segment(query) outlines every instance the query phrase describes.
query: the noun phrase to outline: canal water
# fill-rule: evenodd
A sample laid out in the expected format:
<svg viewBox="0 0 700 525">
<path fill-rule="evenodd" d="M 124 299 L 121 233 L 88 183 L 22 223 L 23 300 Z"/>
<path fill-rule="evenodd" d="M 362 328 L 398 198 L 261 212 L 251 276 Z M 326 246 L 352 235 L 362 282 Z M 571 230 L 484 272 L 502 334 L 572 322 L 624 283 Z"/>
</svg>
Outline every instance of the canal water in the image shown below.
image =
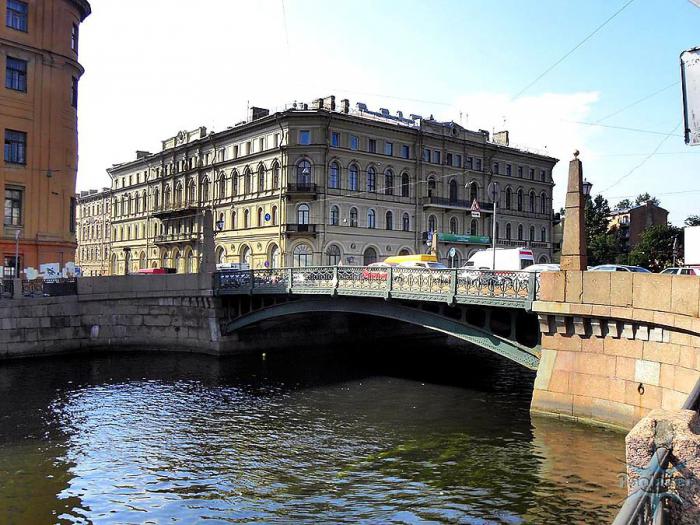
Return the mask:
<svg viewBox="0 0 700 525">
<path fill-rule="evenodd" d="M 0 524 L 35 525 L 59 523 L 133 524 L 208 523 L 526 523 L 559 524 L 610 522 L 624 496 L 618 476 L 624 469 L 624 434 L 528 414 L 533 375 L 502 360 L 481 360 L 421 343 L 420 348 L 389 351 L 348 349 L 319 352 L 289 352 L 221 359 L 193 355 L 125 353 L 0 362 Z"/>
</svg>

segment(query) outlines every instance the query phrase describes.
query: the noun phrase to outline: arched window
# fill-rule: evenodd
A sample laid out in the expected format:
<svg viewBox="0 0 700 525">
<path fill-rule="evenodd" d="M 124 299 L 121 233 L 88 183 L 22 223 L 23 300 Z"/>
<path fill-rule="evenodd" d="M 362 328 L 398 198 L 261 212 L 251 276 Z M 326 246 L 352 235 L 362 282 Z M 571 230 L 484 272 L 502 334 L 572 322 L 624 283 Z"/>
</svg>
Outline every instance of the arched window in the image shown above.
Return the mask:
<svg viewBox="0 0 700 525">
<path fill-rule="evenodd" d="M 529 240 L 531 241 L 535 241 L 535 230 L 534 226 L 530 226 L 529 231 Z"/>
<path fill-rule="evenodd" d="M 237 216 L 236 211 L 232 211 L 231 214 L 231 229 L 235 230 L 237 227 Z"/>
<path fill-rule="evenodd" d="M 436 181 L 434 177 L 433 176 L 429 176 L 427 180 L 428 196 L 432 196 L 436 188 Z"/>
<path fill-rule="evenodd" d="M 543 191 L 540 196 L 540 213 L 543 214 L 547 214 L 546 205 L 547 198 L 546 200 L 546 195 Z"/>
<path fill-rule="evenodd" d="M 329 169 L 328 186 L 329 188 L 338 189 L 340 186 L 340 170 L 339 166 L 337 162 L 332 162 Z"/>
<path fill-rule="evenodd" d="M 331 266 L 335 266 L 339 264 L 341 260 L 341 254 L 340 249 L 337 245 L 329 245 L 326 251 L 327 259 L 327 264 Z"/>
<path fill-rule="evenodd" d="M 304 267 L 312 265 L 313 254 L 312 250 L 307 244 L 303 244 L 303 243 L 296 246 L 293 250 L 293 265 L 296 267 Z"/>
<path fill-rule="evenodd" d="M 234 170 L 231 175 L 232 181 L 232 193 L 233 197 L 238 195 L 239 187 L 239 178 L 238 173 Z"/>
<path fill-rule="evenodd" d="M 159 198 L 159 192 L 158 188 L 155 188 L 153 195 L 153 203 L 154 209 L 158 209 L 160 205 Z"/>
<path fill-rule="evenodd" d="M 202 202 L 208 202 L 209 200 L 209 192 L 210 184 L 209 179 L 205 177 L 202 182 L 201 189 L 201 194 Z"/>
<path fill-rule="evenodd" d="M 434 215 L 430 215 L 428 219 L 428 231 L 432 232 L 436 232 L 437 228 L 437 220 L 435 216 Z"/>
<path fill-rule="evenodd" d="M 393 171 L 387 168 L 384 175 L 384 193 L 387 195 L 393 195 L 394 178 Z"/>
<path fill-rule="evenodd" d="M 147 204 L 147 195 L 145 190 L 143 190 L 142 195 L 142 211 L 145 212 L 146 212 L 148 207 Z"/>
<path fill-rule="evenodd" d="M 373 209 L 369 209 L 367 215 L 367 228 L 368 228 L 372 229 L 376 227 L 376 214 L 374 210 Z"/>
<path fill-rule="evenodd" d="M 457 184 L 456 180 L 452 179 L 449 183 L 449 200 L 452 204 L 453 203 L 457 202 L 458 198 L 458 191 Z"/>
<path fill-rule="evenodd" d="M 278 221 L 278 211 L 277 206 L 273 206 L 271 215 L 272 225 L 277 225 Z"/>
<path fill-rule="evenodd" d="M 187 194 L 188 203 L 192 204 L 196 202 L 196 187 L 195 182 L 194 180 L 190 180 L 188 187 L 188 196 Z"/>
<path fill-rule="evenodd" d="M 352 191 L 358 191 L 358 175 L 359 171 L 357 165 L 353 164 L 349 167 L 348 174 L 348 189 Z"/>
<path fill-rule="evenodd" d="M 410 250 L 404 248 L 399 251 L 399 255 L 401 256 L 410 255 Z"/>
<path fill-rule="evenodd" d="M 543 227 L 542 226 L 540 234 L 541 232 L 540 238 L 541 242 L 546 242 L 547 236 L 546 227 Z"/>
<path fill-rule="evenodd" d="M 409 214 L 407 213 L 403 213 L 402 218 L 402 230 L 405 231 L 409 231 L 410 229 L 410 221 Z"/>
<path fill-rule="evenodd" d="M 357 227 L 358 225 L 358 213 L 357 209 L 353 207 L 350 210 L 349 216 L 350 224 L 351 227 Z"/>
<path fill-rule="evenodd" d="M 222 199 L 226 197 L 226 182 L 225 177 L 223 172 L 222 172 L 219 179 L 218 184 L 218 195 L 219 199 Z"/>
<path fill-rule="evenodd" d="M 193 251 L 189 250 L 186 255 L 185 262 L 185 273 L 194 273 L 194 256 Z"/>
<path fill-rule="evenodd" d="M 271 268 L 279 268 L 281 265 L 281 252 L 279 248 L 276 244 L 272 244 L 270 251 L 270 264 Z"/>
<path fill-rule="evenodd" d="M 258 192 L 262 192 L 265 191 L 266 187 L 266 183 L 265 170 L 264 166 L 261 164 L 258 169 Z"/>
<path fill-rule="evenodd" d="M 393 214 L 391 211 L 387 211 L 385 216 L 385 220 L 386 230 L 393 230 Z"/>
<path fill-rule="evenodd" d="M 334 225 L 335 226 L 339 225 L 339 207 L 334 205 L 332 205 L 330 211 L 330 225 Z"/>
<path fill-rule="evenodd" d="M 410 179 L 408 173 L 403 173 L 401 179 L 401 196 L 404 197 L 410 197 Z"/>
<path fill-rule="evenodd" d="M 280 185 L 280 169 L 279 164 L 275 161 L 272 168 L 272 189 L 279 189 Z"/>
<path fill-rule="evenodd" d="M 312 182 L 312 169 L 311 164 L 307 159 L 303 159 L 297 163 L 297 184 L 302 187 L 309 187 Z"/>
<path fill-rule="evenodd" d="M 476 219 L 472 219 L 470 225 L 470 235 L 474 236 L 478 235 L 478 222 Z"/>
<path fill-rule="evenodd" d="M 456 217 L 451 217 L 450 219 L 449 226 L 449 230 L 451 234 L 457 234 L 458 230 L 458 222 Z"/>
<path fill-rule="evenodd" d="M 250 228 L 250 214 L 248 209 L 247 208 L 244 212 L 244 222 L 243 226 L 245 230 L 246 229 Z"/>
<path fill-rule="evenodd" d="M 309 217 L 310 209 L 308 205 L 303 203 L 298 206 L 297 211 L 297 225 L 309 225 Z"/>
<path fill-rule="evenodd" d="M 511 188 L 507 188 L 505 194 L 505 209 L 510 211 L 511 207 L 512 197 L 512 192 Z"/>
<path fill-rule="evenodd" d="M 509 223 L 507 224 L 506 225 L 506 240 L 511 240 L 512 231 L 511 224 Z"/>
<path fill-rule="evenodd" d="M 260 206 L 257 211 L 257 226 L 263 226 L 264 224 L 263 219 L 264 221 L 263 214 L 263 210 Z"/>
<path fill-rule="evenodd" d="M 252 190 L 251 189 L 251 174 L 250 170 L 246 166 L 246 168 L 243 175 L 244 183 L 244 193 L 246 194 L 250 194 Z"/>
<path fill-rule="evenodd" d="M 367 171 L 367 191 L 370 192 L 375 192 L 376 190 L 376 171 L 373 167 L 369 167 Z"/>
<path fill-rule="evenodd" d="M 499 239 L 500 237 L 500 226 L 498 222 L 496 222 L 495 227 L 495 235 L 496 239 Z"/>
<path fill-rule="evenodd" d="M 244 246 L 241 252 L 240 261 L 241 264 L 247 264 L 250 268 L 252 261 L 252 254 L 251 250 L 248 246 Z"/>
<path fill-rule="evenodd" d="M 225 249 L 221 246 L 220 246 L 216 248 L 215 261 L 216 259 L 217 264 L 221 264 L 226 262 L 226 254 Z"/>
<path fill-rule="evenodd" d="M 534 191 L 530 191 L 529 196 L 529 211 L 531 212 L 535 212 L 535 193 Z"/>
<path fill-rule="evenodd" d="M 523 228 L 522 224 L 519 224 L 518 227 L 517 232 L 518 240 L 520 241 L 524 240 L 523 237 Z"/>
<path fill-rule="evenodd" d="M 366 266 L 373 263 L 377 262 L 377 253 L 375 249 L 371 247 L 369 247 L 364 251 L 363 256 L 363 265 Z"/>
<path fill-rule="evenodd" d="M 517 193 L 517 211 L 522 211 L 523 207 L 523 193 L 521 189 L 519 189 Z"/>
<path fill-rule="evenodd" d="M 478 186 L 476 182 L 472 182 L 471 181 L 469 191 L 470 189 L 470 195 L 469 200 L 470 198 L 470 203 L 474 201 L 474 200 L 478 200 Z"/>
</svg>

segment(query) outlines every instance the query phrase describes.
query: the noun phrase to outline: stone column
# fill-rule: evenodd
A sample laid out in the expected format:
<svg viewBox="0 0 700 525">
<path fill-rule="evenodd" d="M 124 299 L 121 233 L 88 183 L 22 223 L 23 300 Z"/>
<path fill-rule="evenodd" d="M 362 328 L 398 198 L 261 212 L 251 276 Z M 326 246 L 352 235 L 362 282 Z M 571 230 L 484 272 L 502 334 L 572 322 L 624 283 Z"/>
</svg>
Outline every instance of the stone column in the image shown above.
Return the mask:
<svg viewBox="0 0 700 525">
<path fill-rule="evenodd" d="M 582 190 L 583 184 L 582 164 L 578 157 L 579 153 L 577 149 L 574 153 L 574 159 L 570 160 L 565 210 L 565 220 L 562 252 L 560 265 L 562 271 L 585 271 L 587 267 L 585 219 L 585 202 Z"/>
</svg>

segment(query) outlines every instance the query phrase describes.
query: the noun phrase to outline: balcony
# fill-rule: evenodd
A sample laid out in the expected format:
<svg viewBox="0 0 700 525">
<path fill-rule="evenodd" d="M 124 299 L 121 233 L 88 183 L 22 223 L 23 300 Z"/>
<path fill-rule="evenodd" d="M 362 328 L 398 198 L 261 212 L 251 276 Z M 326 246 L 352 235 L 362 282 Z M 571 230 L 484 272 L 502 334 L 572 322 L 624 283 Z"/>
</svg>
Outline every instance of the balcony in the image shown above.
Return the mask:
<svg viewBox="0 0 700 525">
<path fill-rule="evenodd" d="M 429 207 L 437 207 L 451 209 L 456 209 L 467 210 L 471 209 L 472 201 L 432 196 L 422 197 L 422 204 L 424 208 Z M 493 210 L 493 204 L 479 201 L 480 210 L 491 214 Z"/>
<path fill-rule="evenodd" d="M 154 244 L 172 244 L 179 243 L 198 242 L 202 236 L 196 232 L 184 232 L 182 233 L 170 233 L 156 236 L 154 240 Z"/>
<path fill-rule="evenodd" d="M 308 183 L 303 182 L 299 183 L 288 183 L 287 186 L 286 193 L 291 195 L 298 196 L 310 196 L 315 199 L 317 191 L 317 185 L 314 183 Z"/>
<path fill-rule="evenodd" d="M 199 207 L 194 204 L 176 204 L 174 205 L 163 205 L 153 208 L 152 216 L 159 219 L 178 218 L 180 217 L 191 216 L 197 213 Z"/>
<path fill-rule="evenodd" d="M 295 236 L 309 236 L 314 237 L 316 236 L 317 226 L 316 224 L 284 224 L 284 230 L 285 234 L 290 237 Z"/>
</svg>

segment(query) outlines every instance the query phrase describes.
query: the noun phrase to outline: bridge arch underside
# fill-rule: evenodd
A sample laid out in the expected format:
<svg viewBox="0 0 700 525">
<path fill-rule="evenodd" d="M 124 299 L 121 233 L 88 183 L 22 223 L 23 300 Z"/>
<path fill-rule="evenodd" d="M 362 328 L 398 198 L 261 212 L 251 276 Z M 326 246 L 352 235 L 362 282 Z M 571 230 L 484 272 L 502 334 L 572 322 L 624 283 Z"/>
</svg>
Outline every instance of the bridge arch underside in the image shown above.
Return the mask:
<svg viewBox="0 0 700 525">
<path fill-rule="evenodd" d="M 388 300 L 372 298 L 332 297 L 314 296 L 306 298 L 291 297 L 230 296 L 223 299 L 225 317 L 221 322 L 221 336 L 232 336 L 253 325 L 273 320 L 283 324 L 287 317 L 291 325 L 301 315 L 332 313 L 360 315 L 395 320 L 447 335 L 500 355 L 532 370 L 536 370 L 539 363 L 539 329 L 536 315 L 521 309 L 462 305 L 453 306 L 438 303 Z"/>
</svg>

